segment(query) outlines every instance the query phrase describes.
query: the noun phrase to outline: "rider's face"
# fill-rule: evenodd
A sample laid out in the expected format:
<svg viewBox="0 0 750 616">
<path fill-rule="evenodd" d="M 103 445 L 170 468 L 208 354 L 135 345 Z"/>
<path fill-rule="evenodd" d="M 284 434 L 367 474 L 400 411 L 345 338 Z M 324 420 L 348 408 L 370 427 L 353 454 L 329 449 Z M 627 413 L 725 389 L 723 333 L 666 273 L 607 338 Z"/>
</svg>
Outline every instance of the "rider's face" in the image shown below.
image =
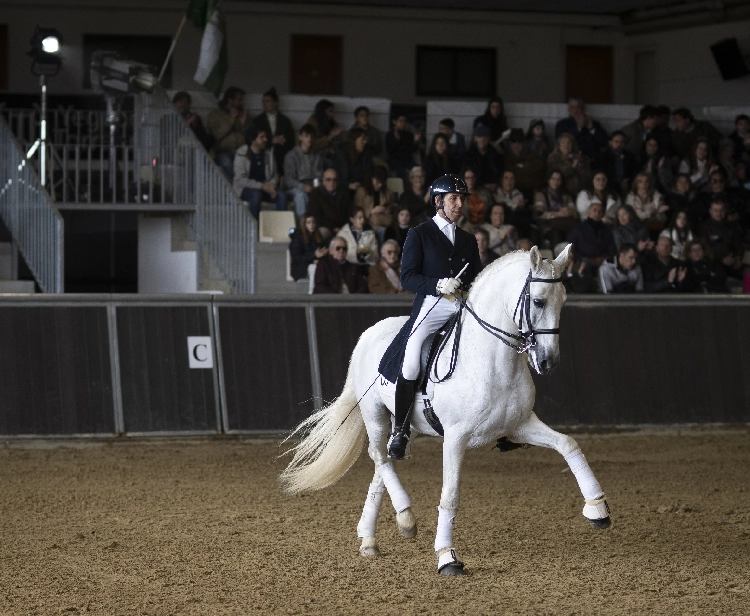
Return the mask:
<svg viewBox="0 0 750 616">
<path fill-rule="evenodd" d="M 445 218 L 449 219 L 452 222 L 457 222 L 460 216 L 465 198 L 463 194 L 455 193 L 449 193 L 444 195 L 444 199 L 443 202 Z"/>
</svg>

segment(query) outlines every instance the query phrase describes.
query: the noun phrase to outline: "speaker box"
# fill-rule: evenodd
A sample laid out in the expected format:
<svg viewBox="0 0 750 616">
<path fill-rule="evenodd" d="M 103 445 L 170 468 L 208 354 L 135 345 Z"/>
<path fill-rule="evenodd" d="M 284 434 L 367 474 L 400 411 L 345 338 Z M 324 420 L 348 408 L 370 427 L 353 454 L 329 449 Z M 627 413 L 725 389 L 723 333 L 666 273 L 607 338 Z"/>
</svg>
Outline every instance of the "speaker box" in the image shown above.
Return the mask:
<svg viewBox="0 0 750 616">
<path fill-rule="evenodd" d="M 714 58 L 724 80 L 729 80 L 739 78 L 750 74 L 750 71 L 740 50 L 738 42 L 736 38 L 729 38 L 711 46 L 711 48 Z"/>
</svg>

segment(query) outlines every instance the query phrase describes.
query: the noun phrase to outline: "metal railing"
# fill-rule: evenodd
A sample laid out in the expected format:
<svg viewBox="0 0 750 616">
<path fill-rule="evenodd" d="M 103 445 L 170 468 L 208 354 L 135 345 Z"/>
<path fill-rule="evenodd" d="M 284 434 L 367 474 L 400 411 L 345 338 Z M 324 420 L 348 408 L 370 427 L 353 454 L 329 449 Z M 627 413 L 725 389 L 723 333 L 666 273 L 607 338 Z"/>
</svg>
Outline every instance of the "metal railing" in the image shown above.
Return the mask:
<svg viewBox="0 0 750 616">
<path fill-rule="evenodd" d="M 27 162 L 24 153 L 4 119 L 0 117 L 0 216 L 11 234 L 41 290 L 48 293 L 62 293 L 64 288 L 64 248 L 63 219 L 42 187 L 37 173 Z"/>
</svg>

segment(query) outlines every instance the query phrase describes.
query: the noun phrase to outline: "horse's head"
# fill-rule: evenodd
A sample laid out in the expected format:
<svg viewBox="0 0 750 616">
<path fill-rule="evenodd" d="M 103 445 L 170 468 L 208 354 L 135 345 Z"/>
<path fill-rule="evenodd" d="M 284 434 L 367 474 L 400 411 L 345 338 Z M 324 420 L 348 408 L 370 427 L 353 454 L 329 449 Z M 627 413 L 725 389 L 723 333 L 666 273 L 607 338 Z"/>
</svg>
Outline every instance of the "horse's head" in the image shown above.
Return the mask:
<svg viewBox="0 0 750 616">
<path fill-rule="evenodd" d="M 544 260 L 535 245 L 529 253 L 531 277 L 529 288 L 528 312 L 522 319 L 522 331 L 526 332 L 529 328 L 529 322 L 534 333 L 535 345 L 529 349 L 528 354 L 531 364 L 540 375 L 548 374 L 560 363 L 559 336 L 556 331 L 559 327 L 561 311 L 566 299 L 566 291 L 561 282 L 545 282 L 545 280 L 559 279 L 566 273 L 571 245 L 569 244 L 554 261 Z M 553 329 L 556 333 L 544 333 Z"/>
</svg>

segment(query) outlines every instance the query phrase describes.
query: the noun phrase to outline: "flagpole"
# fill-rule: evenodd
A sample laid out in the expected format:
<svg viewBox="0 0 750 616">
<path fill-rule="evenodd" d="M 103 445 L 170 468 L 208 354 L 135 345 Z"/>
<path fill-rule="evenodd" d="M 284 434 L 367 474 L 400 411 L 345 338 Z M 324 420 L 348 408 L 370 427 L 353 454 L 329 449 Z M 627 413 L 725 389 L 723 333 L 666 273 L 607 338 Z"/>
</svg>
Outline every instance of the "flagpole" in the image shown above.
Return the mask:
<svg viewBox="0 0 750 616">
<path fill-rule="evenodd" d="M 169 61 L 170 60 L 176 45 L 176 43 L 186 22 L 187 18 L 185 13 L 182 18 L 182 19 L 171 45 L 164 63 L 159 74 L 157 82 L 160 83 L 162 78 L 164 74 Z"/>
</svg>

